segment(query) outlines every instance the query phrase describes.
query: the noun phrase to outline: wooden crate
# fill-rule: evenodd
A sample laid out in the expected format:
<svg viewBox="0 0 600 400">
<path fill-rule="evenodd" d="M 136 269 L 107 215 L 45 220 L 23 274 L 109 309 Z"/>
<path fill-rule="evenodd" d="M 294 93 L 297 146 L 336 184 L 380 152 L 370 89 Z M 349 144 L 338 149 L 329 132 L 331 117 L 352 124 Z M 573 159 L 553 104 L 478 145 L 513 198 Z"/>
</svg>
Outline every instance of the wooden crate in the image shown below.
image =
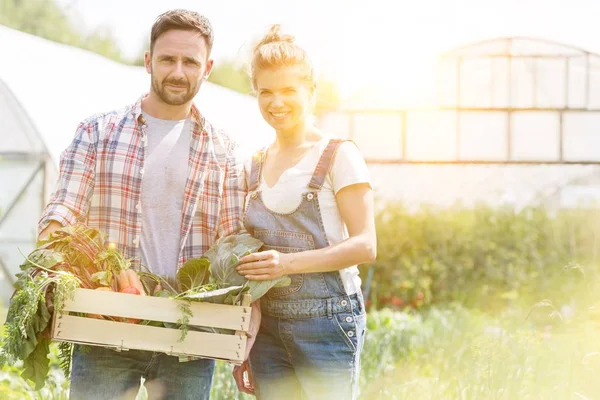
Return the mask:
<svg viewBox="0 0 600 400">
<path fill-rule="evenodd" d="M 188 304 L 193 316 L 189 317 L 189 325 L 234 330 L 235 335 L 203 332 L 189 330 L 184 341 L 180 342 L 181 330 L 174 328 L 157 327 L 71 315 L 70 313 L 96 314 L 137 319 L 175 323 L 184 315 L 178 305 L 183 301 L 163 298 L 78 288 L 72 301 L 67 301 L 62 312 L 54 314 L 52 330 L 52 340 L 107 347 L 123 350 L 134 349 L 161 352 L 180 357 L 192 356 L 224 360 L 235 363 L 243 363 L 251 312 L 249 295 L 244 295 L 241 305 L 226 305 L 196 302 L 182 302 Z"/>
</svg>

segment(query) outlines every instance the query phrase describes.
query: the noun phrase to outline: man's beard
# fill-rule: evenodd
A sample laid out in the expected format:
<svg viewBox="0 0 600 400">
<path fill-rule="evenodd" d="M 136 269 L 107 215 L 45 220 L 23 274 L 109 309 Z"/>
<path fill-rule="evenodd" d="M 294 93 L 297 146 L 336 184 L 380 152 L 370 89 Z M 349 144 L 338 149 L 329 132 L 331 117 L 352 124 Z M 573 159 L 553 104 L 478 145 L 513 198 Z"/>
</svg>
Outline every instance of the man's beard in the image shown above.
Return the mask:
<svg viewBox="0 0 600 400">
<path fill-rule="evenodd" d="M 153 76 L 151 76 L 152 88 L 159 98 L 166 104 L 176 106 L 182 105 L 192 100 L 198 92 L 200 87 L 199 83 L 192 88 L 187 80 L 165 80 L 161 83 Z M 181 86 L 185 86 L 187 89 L 180 93 L 172 93 L 164 86 L 170 84 Z"/>
</svg>

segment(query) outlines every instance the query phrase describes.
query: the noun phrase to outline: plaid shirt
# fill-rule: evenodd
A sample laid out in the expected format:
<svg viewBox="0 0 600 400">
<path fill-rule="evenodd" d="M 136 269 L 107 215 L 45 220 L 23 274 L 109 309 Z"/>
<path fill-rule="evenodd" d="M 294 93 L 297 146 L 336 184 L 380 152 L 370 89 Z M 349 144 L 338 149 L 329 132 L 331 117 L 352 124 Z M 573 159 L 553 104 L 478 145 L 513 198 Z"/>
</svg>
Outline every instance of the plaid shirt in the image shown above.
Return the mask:
<svg viewBox="0 0 600 400">
<path fill-rule="evenodd" d="M 40 233 L 52 219 L 66 226 L 82 222 L 107 234 L 107 240 L 116 244 L 139 270 L 140 256 L 140 237 L 142 228 L 141 187 L 147 143 L 146 125 L 141 108 L 142 97 L 134 104 L 119 110 L 90 117 L 79 125 L 74 140 L 61 156 L 59 176 L 56 189 L 44 211 L 39 223 Z M 182 220 L 180 230 L 180 248 L 178 268 L 189 259 L 199 257 L 208 250 L 217 238 L 235 233 L 242 229 L 243 204 L 246 190 L 242 160 L 235 154 L 237 146 L 230 138 L 204 120 L 194 105 L 191 112 L 193 121 L 187 179 L 185 189 Z"/>
</svg>

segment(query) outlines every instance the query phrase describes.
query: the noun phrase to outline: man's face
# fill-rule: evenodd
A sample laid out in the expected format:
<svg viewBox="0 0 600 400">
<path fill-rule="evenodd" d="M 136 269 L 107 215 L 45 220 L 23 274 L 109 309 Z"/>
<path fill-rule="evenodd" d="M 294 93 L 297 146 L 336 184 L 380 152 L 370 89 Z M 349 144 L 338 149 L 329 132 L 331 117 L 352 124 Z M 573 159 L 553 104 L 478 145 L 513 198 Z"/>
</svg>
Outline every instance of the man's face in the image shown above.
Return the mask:
<svg viewBox="0 0 600 400">
<path fill-rule="evenodd" d="M 208 59 L 208 51 L 205 39 L 198 33 L 194 31 L 174 30 L 169 30 L 157 38 L 151 53 L 145 53 L 145 62 L 146 70 L 151 74 L 152 92 L 156 94 L 159 100 L 168 105 L 177 106 L 191 102 L 199 90 L 203 79 L 209 75 L 214 61 Z"/>
</svg>

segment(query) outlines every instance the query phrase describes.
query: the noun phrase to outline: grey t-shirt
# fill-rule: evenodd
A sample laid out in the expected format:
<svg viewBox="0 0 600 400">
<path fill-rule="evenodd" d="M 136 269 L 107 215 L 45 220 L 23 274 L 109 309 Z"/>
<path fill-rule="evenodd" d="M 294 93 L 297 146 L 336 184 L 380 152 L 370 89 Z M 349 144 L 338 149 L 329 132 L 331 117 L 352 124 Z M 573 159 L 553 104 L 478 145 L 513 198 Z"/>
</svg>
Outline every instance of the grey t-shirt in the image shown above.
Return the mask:
<svg viewBox="0 0 600 400">
<path fill-rule="evenodd" d="M 144 167 L 145 172 L 142 179 L 141 205 L 142 223 L 142 231 L 140 245 L 142 258 L 141 262 L 152 272 L 161 276 L 173 278 L 177 271 L 177 264 L 180 247 L 180 230 L 185 186 L 188 173 L 188 165 L 191 130 L 191 120 L 184 120 L 178 121 L 158 119 L 142 113 L 147 122 L 147 144 Z"/>
</svg>

